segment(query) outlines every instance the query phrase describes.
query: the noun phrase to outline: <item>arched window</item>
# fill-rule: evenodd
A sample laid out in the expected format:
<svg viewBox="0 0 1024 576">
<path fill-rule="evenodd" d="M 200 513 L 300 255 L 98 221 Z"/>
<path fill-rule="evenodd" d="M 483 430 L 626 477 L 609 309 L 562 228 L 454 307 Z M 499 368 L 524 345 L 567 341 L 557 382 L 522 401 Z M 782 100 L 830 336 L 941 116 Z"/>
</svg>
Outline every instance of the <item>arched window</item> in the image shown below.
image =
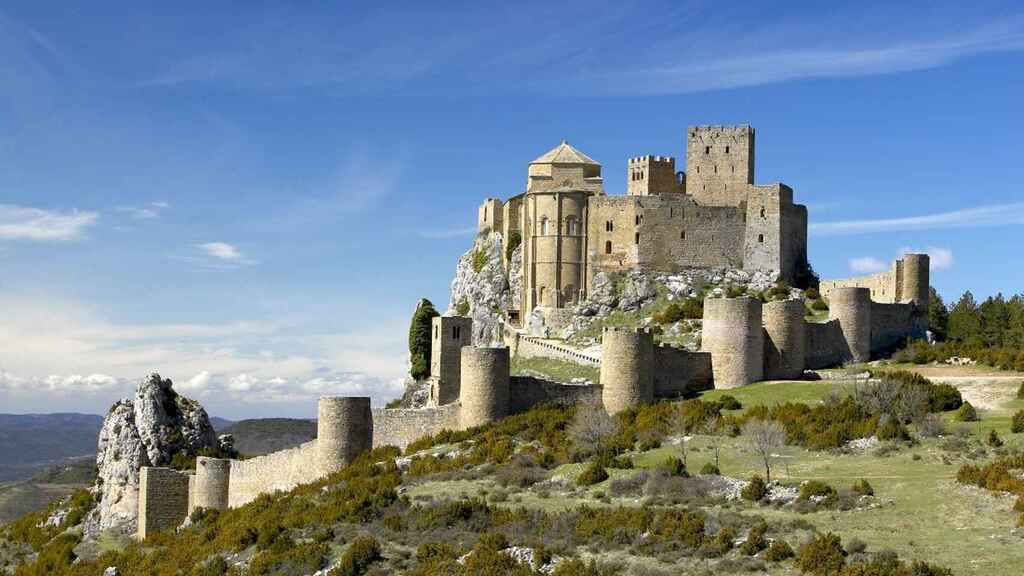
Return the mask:
<svg viewBox="0 0 1024 576">
<path fill-rule="evenodd" d="M 541 235 L 548 235 L 549 233 L 549 220 L 545 217 L 541 219 Z"/>
<path fill-rule="evenodd" d="M 539 295 L 538 304 L 542 306 L 546 304 L 545 300 L 546 294 L 546 288 L 542 285 L 539 290 Z"/>
<path fill-rule="evenodd" d="M 763 234 L 759 234 L 758 237 L 758 241 L 759 243 L 763 243 L 764 241 L 764 236 Z"/>
<path fill-rule="evenodd" d="M 567 234 L 571 236 L 579 234 L 579 222 L 575 217 L 571 216 L 566 218 L 566 230 Z"/>
<path fill-rule="evenodd" d="M 605 244 L 605 254 L 611 254 L 612 252 L 612 242 L 610 241 L 606 241 Z"/>
</svg>

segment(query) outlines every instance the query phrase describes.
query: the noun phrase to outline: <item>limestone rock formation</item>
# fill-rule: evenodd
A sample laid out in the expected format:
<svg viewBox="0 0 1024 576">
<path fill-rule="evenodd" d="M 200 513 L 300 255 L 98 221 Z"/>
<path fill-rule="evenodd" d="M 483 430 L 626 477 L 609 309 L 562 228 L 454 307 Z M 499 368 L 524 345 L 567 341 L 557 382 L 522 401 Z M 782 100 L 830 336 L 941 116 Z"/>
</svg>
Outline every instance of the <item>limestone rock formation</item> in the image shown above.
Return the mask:
<svg viewBox="0 0 1024 576">
<path fill-rule="evenodd" d="M 523 245 L 519 244 L 512 252 L 507 262 L 508 272 L 508 280 L 510 292 L 510 303 L 518 303 L 522 301 L 523 282 L 522 267 Z"/>
<path fill-rule="evenodd" d="M 459 314 L 473 317 L 473 344 L 479 346 L 491 346 L 500 344 L 503 340 L 501 327 L 504 313 L 507 309 L 510 295 L 509 283 L 503 263 L 503 242 L 501 233 L 493 232 L 477 237 L 472 248 L 459 259 L 454 280 L 451 285 L 451 298 L 447 315 Z"/>
<path fill-rule="evenodd" d="M 137 386 L 134 398 L 118 400 L 109 410 L 99 434 L 97 459 L 98 477 L 93 491 L 100 501 L 85 520 L 85 534 L 92 536 L 109 529 L 131 534 L 136 528 L 140 469 L 144 466 L 165 466 L 170 464 L 176 454 L 193 455 L 204 453 L 215 455 L 219 453 L 220 444 L 206 412 L 197 402 L 179 395 L 173 389 L 171 381 L 154 374 Z"/>
</svg>

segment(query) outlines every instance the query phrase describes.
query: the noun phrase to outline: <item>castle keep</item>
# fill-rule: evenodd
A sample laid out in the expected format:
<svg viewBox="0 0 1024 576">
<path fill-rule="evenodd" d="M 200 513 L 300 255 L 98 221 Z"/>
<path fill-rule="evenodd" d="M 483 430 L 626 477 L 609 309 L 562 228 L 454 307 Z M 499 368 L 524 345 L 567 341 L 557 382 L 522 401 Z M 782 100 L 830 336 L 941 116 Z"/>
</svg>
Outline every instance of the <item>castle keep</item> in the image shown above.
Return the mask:
<svg viewBox="0 0 1024 576">
<path fill-rule="evenodd" d="M 628 159 L 626 169 L 627 195 L 611 197 L 605 193 L 600 164 L 564 141 L 529 164 L 525 191 L 504 201 L 488 197 L 478 210 L 478 230 L 501 232 L 506 240 L 519 233 L 523 247 L 522 272 L 524 283 L 521 301 L 512 303 L 511 319 L 521 318 L 536 308 L 569 308 L 586 297 L 596 273 L 636 269 L 670 272 L 689 267 L 728 267 L 777 273 L 781 279 L 792 282 L 807 264 L 807 208 L 793 202 L 793 190 L 784 184 L 754 185 L 755 131 L 749 126 L 691 126 L 686 133 L 686 164 L 689 172 L 677 171 L 674 157 L 646 155 Z"/>
</svg>

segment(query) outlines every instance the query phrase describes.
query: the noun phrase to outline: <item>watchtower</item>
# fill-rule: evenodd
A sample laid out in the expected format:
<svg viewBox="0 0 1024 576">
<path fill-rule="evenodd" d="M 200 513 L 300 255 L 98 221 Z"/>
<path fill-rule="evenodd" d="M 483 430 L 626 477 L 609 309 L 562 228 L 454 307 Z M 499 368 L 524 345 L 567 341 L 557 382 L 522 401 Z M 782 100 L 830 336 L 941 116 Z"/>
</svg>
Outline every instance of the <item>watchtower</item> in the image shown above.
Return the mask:
<svg viewBox="0 0 1024 576">
<path fill-rule="evenodd" d="M 748 125 L 734 126 L 690 126 L 687 131 L 687 190 L 700 204 L 722 206 L 738 206 L 745 198 L 748 186 L 754 184 L 755 146 L 755 131 Z"/>
<path fill-rule="evenodd" d="M 508 415 L 510 388 L 510 357 L 508 348 L 480 348 L 468 346 L 461 349 L 462 393 L 460 399 L 459 417 L 460 427 L 466 429 L 494 422 Z"/>
<path fill-rule="evenodd" d="M 642 196 L 667 193 L 685 193 L 685 174 L 676 172 L 674 158 L 669 156 L 656 156 L 647 155 L 628 159 L 627 174 L 627 195 Z"/>
<path fill-rule="evenodd" d="M 929 304 L 930 292 L 930 258 L 928 254 L 916 254 L 908 253 L 903 256 L 902 301 L 912 301 L 920 308 L 926 310 Z"/>
<path fill-rule="evenodd" d="M 796 379 L 801 377 L 805 366 L 807 331 L 806 323 L 804 319 L 805 309 L 803 300 L 785 300 L 765 303 L 762 308 L 764 327 L 766 336 L 765 343 L 765 376 L 769 379 Z"/>
<path fill-rule="evenodd" d="M 702 350 L 711 353 L 715 388 L 734 388 L 761 380 L 764 373 L 764 331 L 762 325 L 762 304 L 760 300 L 745 297 L 735 298 L 709 298 L 704 301 L 704 312 Z"/>
<path fill-rule="evenodd" d="M 359 454 L 372 448 L 373 424 L 369 397 L 321 397 L 318 404 L 317 438 L 316 442 L 317 456 L 322 474 L 329 474 L 350 463 Z"/>
<path fill-rule="evenodd" d="M 838 321 L 845 345 L 842 355 L 844 361 L 865 362 L 870 359 L 871 345 L 871 298 L 870 289 L 865 287 L 836 287 L 830 291 L 829 302 L 830 319 Z"/>
<path fill-rule="evenodd" d="M 194 494 L 191 509 L 201 508 L 223 510 L 228 509 L 231 461 L 227 459 L 221 459 L 199 456 L 196 460 L 196 471 L 194 483 Z"/>
<path fill-rule="evenodd" d="M 504 214 L 502 200 L 495 198 L 486 198 L 478 210 L 478 232 L 503 232 L 503 216 Z"/>
<path fill-rule="evenodd" d="M 472 345 L 472 319 L 467 317 L 451 316 L 439 316 L 432 319 L 430 380 L 431 378 L 431 399 L 437 405 L 444 405 L 455 401 L 459 398 L 460 388 L 460 374 L 461 348 Z"/>
<path fill-rule="evenodd" d="M 653 367 L 654 359 L 653 335 L 649 330 L 618 327 L 604 327 L 602 334 L 602 355 L 600 373 L 602 388 L 602 403 L 607 413 L 614 414 L 632 407 L 653 402 Z"/>
</svg>

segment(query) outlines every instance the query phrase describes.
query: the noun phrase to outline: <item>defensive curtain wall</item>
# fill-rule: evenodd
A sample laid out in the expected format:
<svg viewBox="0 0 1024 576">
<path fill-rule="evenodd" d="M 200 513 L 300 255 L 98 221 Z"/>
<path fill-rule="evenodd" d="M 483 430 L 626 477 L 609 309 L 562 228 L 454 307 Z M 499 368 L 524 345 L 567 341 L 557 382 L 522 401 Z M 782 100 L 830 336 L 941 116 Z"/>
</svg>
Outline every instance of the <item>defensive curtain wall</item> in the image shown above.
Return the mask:
<svg viewBox="0 0 1024 576">
<path fill-rule="evenodd" d="M 708 388 L 732 388 L 763 379 L 801 378 L 804 370 L 862 361 L 908 337 L 921 337 L 927 328 L 926 296 L 928 256 L 908 255 L 904 258 L 902 292 L 917 297 L 901 303 L 874 302 L 869 287 L 833 285 L 830 290 L 830 317 L 825 323 L 806 322 L 802 301 L 763 302 L 749 297 L 706 299 L 702 351 L 694 352 L 655 344 L 650 330 L 606 327 L 602 333 L 601 385 L 573 385 L 510 375 L 510 348 L 479 348 L 467 345 L 465 334 L 471 333 L 471 318 L 434 318 L 434 357 L 445 361 L 432 362 L 432 403 L 423 409 L 371 409 L 369 397 L 326 397 L 319 400 L 317 440 L 245 461 L 198 457 L 194 473 L 151 467 L 141 469 L 138 536 L 177 526 L 196 508 L 222 509 L 244 505 L 261 494 L 286 490 L 317 480 L 337 470 L 371 447 L 386 445 L 404 447 L 417 438 L 446 429 L 466 429 L 487 424 L 542 403 L 570 404 L 600 401 L 610 414 L 665 397 L 677 397 Z M 519 338 L 515 346 L 523 354 L 532 346 L 551 351 L 535 339 Z M 916 270 L 917 278 L 909 279 L 907 270 Z"/>
</svg>

